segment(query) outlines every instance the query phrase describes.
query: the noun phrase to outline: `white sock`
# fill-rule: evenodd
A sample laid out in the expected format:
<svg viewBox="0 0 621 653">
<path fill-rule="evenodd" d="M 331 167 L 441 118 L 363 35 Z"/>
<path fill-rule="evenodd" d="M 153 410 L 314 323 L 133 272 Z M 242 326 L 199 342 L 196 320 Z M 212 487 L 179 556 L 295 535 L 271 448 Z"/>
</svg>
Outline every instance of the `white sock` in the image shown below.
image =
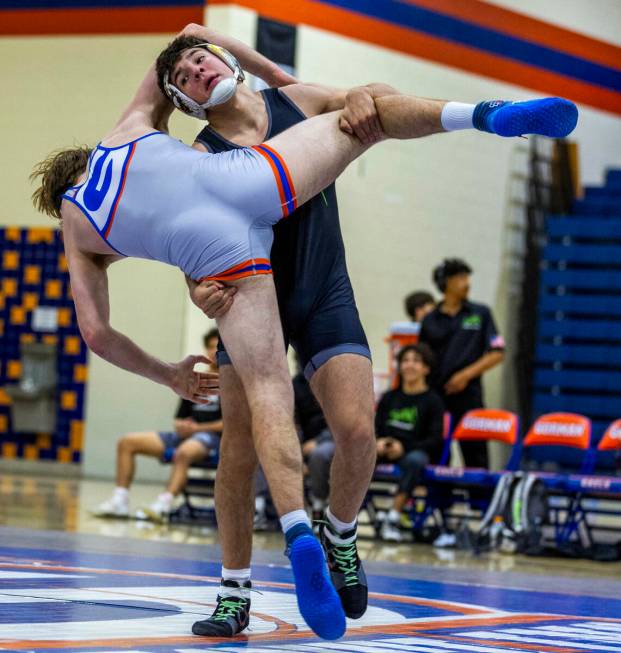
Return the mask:
<svg viewBox="0 0 621 653">
<path fill-rule="evenodd" d="M 336 531 L 335 535 L 328 527 L 323 531 L 324 535 L 334 544 L 350 544 L 356 540 L 356 531 L 357 519 L 355 519 L 351 522 L 347 523 L 342 521 L 335 517 L 329 506 L 326 511 L 326 517 L 328 521 Z M 347 538 L 341 537 L 342 533 L 353 530 L 354 530 L 353 535 Z"/>
<path fill-rule="evenodd" d="M 396 523 L 400 521 L 400 514 L 396 509 L 392 508 L 389 512 L 387 518 L 389 522 Z"/>
<path fill-rule="evenodd" d="M 313 498 L 312 501 L 312 510 L 317 512 L 322 511 L 324 510 L 325 506 L 326 503 L 324 499 Z"/>
<path fill-rule="evenodd" d="M 157 501 L 163 504 L 169 508 L 172 504 L 174 497 L 171 492 L 165 491 L 167 492 L 162 493 L 157 497 Z"/>
<path fill-rule="evenodd" d="M 473 116 L 476 105 L 457 102 L 449 102 L 442 108 L 441 119 L 442 127 L 447 131 L 469 129 L 473 129 Z"/>
<path fill-rule="evenodd" d="M 240 584 L 250 580 L 251 574 L 251 568 L 237 569 L 229 569 L 222 566 L 221 571 L 221 576 L 222 580 L 230 580 L 238 582 Z"/>
<path fill-rule="evenodd" d="M 113 496 L 113 500 L 120 503 L 127 504 L 129 500 L 129 490 L 123 487 L 117 486 L 114 490 Z"/>
<path fill-rule="evenodd" d="M 241 587 L 245 581 L 250 581 L 251 573 L 251 568 L 237 569 L 228 569 L 223 566 L 221 570 L 221 574 L 222 580 L 229 580 L 236 581 Z M 250 589 L 242 587 L 236 588 L 226 587 L 221 584 L 218 594 L 221 596 L 227 597 L 232 596 L 246 599 L 250 597 Z"/>
<path fill-rule="evenodd" d="M 299 509 L 290 512 L 280 517 L 280 523 L 284 534 L 286 534 L 289 529 L 298 524 L 306 524 L 311 529 L 311 522 L 305 510 Z"/>
<path fill-rule="evenodd" d="M 266 499 L 264 496 L 260 495 L 255 497 L 255 512 L 259 514 L 263 514 L 265 512 L 266 508 Z"/>
</svg>

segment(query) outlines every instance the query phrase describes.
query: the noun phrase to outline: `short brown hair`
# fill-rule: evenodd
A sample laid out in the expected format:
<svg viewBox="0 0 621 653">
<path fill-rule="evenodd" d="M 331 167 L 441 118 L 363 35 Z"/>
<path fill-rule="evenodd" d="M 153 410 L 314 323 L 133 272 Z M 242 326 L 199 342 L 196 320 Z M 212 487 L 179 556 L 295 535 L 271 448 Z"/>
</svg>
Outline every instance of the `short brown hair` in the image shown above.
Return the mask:
<svg viewBox="0 0 621 653">
<path fill-rule="evenodd" d="M 92 149 L 86 145 L 73 148 L 55 151 L 50 154 L 42 161 L 36 164 L 30 176 L 30 180 L 34 181 L 40 176 L 40 186 L 32 193 L 32 201 L 37 210 L 59 220 L 63 220 L 60 211 L 63 192 L 72 186 L 80 175 L 85 172 Z"/>
<path fill-rule="evenodd" d="M 417 291 L 410 294 L 405 298 L 404 303 L 406 312 L 414 321 L 416 316 L 416 311 L 420 308 L 430 303 L 435 305 L 435 299 L 428 291 Z"/>
<path fill-rule="evenodd" d="M 431 371 L 435 364 L 435 356 L 431 348 L 425 343 L 419 343 L 408 345 L 402 348 L 397 355 L 397 367 L 399 369 L 406 355 L 410 352 L 414 352 L 419 355 L 424 365 L 428 367 Z"/>
<path fill-rule="evenodd" d="M 168 98 L 164 88 L 164 78 L 167 72 L 170 77 L 174 67 L 183 52 L 189 48 L 197 46 L 206 42 L 206 41 L 195 36 L 179 36 L 172 41 L 159 55 L 156 61 L 156 72 L 158 85 L 163 94 Z"/>
<path fill-rule="evenodd" d="M 219 332 L 217 328 L 211 328 L 203 337 L 203 344 L 205 348 L 208 348 L 209 344 L 210 341 L 215 338 L 219 340 Z"/>
</svg>

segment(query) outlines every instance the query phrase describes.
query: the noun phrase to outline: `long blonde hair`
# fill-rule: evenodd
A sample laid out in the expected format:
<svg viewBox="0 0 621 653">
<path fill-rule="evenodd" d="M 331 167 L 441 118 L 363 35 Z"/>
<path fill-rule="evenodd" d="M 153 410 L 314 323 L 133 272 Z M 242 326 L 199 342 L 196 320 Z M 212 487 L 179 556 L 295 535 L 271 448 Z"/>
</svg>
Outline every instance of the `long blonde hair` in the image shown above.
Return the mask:
<svg viewBox="0 0 621 653">
<path fill-rule="evenodd" d="M 54 151 L 42 161 L 35 165 L 29 179 L 33 181 L 40 177 L 40 186 L 32 193 L 32 201 L 37 210 L 59 220 L 63 220 L 60 211 L 62 195 L 67 189 L 71 187 L 87 167 L 88 160 L 93 148 L 86 146 L 77 147 Z"/>
</svg>

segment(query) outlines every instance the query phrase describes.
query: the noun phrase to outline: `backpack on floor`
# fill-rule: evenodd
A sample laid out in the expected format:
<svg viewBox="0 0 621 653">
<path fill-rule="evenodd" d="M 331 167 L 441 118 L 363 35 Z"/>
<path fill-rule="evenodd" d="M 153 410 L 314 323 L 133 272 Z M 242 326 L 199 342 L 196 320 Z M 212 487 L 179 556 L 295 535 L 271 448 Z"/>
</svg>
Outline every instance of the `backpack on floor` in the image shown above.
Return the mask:
<svg viewBox="0 0 621 653">
<path fill-rule="evenodd" d="M 515 473 L 510 472 L 502 474 L 496 485 L 492 498 L 477 530 L 474 534 L 474 540 L 473 544 L 475 551 L 479 552 L 492 549 L 498 548 L 500 541 L 499 537 L 505 526 L 505 515 L 510 501 L 514 486 L 517 482 Z"/>
<path fill-rule="evenodd" d="M 510 500 L 505 510 L 504 521 L 505 526 L 503 530 L 500 546 L 501 550 L 508 552 L 515 552 L 536 555 L 543 552 L 543 526 L 549 522 L 549 501 L 547 489 L 542 481 L 533 473 L 517 472 L 515 476 L 516 481 L 512 489 Z"/>
<path fill-rule="evenodd" d="M 499 549 L 508 553 L 524 553 L 535 555 L 542 551 L 543 526 L 548 523 L 549 507 L 547 491 L 544 485 L 534 474 L 522 472 L 507 472 L 500 477 L 488 508 L 483 518 L 477 534 L 476 547 L 479 550 Z"/>
</svg>

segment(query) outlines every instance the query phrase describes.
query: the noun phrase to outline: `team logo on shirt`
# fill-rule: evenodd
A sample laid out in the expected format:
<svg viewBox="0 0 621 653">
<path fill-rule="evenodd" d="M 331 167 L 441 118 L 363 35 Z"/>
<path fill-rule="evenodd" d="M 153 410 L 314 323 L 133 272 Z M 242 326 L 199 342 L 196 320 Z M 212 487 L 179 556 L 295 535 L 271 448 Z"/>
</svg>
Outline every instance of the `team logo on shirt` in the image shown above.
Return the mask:
<svg viewBox="0 0 621 653">
<path fill-rule="evenodd" d="M 480 330 L 482 325 L 481 316 L 477 315 L 470 315 L 472 316 L 465 317 L 462 322 L 462 328 L 468 330 Z"/>
<path fill-rule="evenodd" d="M 395 409 L 391 410 L 389 414 L 388 425 L 398 428 L 409 430 L 414 430 L 418 417 L 418 407 L 409 407 L 407 408 Z"/>
</svg>

